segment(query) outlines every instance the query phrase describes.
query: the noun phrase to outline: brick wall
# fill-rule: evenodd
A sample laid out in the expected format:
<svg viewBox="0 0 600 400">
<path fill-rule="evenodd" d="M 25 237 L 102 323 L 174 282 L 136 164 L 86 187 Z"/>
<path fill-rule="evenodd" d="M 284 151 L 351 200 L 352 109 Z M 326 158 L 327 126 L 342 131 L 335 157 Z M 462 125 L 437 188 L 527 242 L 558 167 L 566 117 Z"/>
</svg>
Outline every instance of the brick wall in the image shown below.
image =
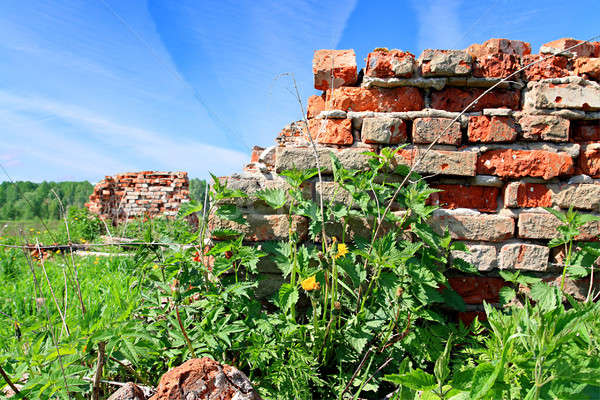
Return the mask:
<svg viewBox="0 0 600 400">
<path fill-rule="evenodd" d="M 443 135 L 418 168 L 418 172 L 432 176 L 430 183 L 443 191 L 432 196 L 429 202 L 441 206 L 431 221 L 438 230 L 448 228 L 453 238 L 466 242 L 472 253 L 464 256 L 482 271 L 482 277 L 451 276 L 450 282 L 472 307 L 472 315 L 477 312 L 482 301 L 497 302 L 499 289 L 505 284 L 496 271 L 505 269 L 529 271 L 554 282 L 560 269 L 558 255 L 548 250 L 546 244 L 556 233 L 557 219 L 539 207 L 548 206 L 566 209 L 571 205 L 582 213 L 600 213 L 600 42 L 588 43 L 566 53 L 560 51 L 581 41 L 562 39 L 542 45 L 539 54 L 531 54 L 530 44 L 518 40 L 492 39 L 482 44 L 475 44 L 464 50 L 425 50 L 418 58 L 405 51 L 377 49 L 366 56 L 366 69 L 358 72 L 354 50 L 320 50 L 315 52 L 313 63 L 315 88 L 324 92 L 308 99 L 308 129 L 301 120 L 285 127 L 276 138 L 276 145 L 268 148 L 254 147 L 251 162 L 242 173 L 229 177 L 229 184 L 250 193 L 266 187 L 284 187 L 285 183 L 277 174 L 284 169 L 315 167 L 315 160 L 306 135 L 310 133 L 318 145 L 322 164 L 326 168 L 324 185 L 312 183 L 306 187 L 306 196 L 330 198 L 335 193 L 327 153 L 333 150 L 347 168 L 365 168 L 367 156 L 360 154 L 366 150 L 378 152 L 384 147 L 409 143 L 398 155 L 398 162 L 408 164 L 437 136 L 464 107 L 503 77 L 536 60 L 549 55 L 554 56 L 529 68 L 483 97 Z M 247 240 L 260 241 L 285 237 L 288 231 L 286 217 L 271 211 L 252 196 L 242 204 L 249 214 L 250 226 L 236 228 L 245 231 Z M 590 223 L 584 227 L 580 240 L 595 240 L 600 232 L 599 223 Z M 568 289 L 578 297 L 587 289 L 587 282 L 568 282 Z M 307 222 L 298 216 L 294 229 L 306 237 Z M 212 219 L 213 226 L 223 227 L 229 223 Z M 339 191 L 337 200 L 344 201 Z"/>
<path fill-rule="evenodd" d="M 89 201 L 86 205 L 91 212 L 96 214 L 115 223 L 129 219 L 146 216 L 151 217 L 162 215 L 171 217 L 177 214 L 180 204 L 189 201 L 189 182 L 186 172 L 168 172 L 144 171 L 143 172 L 125 173 L 106 177 L 96 185 Z"/>
</svg>

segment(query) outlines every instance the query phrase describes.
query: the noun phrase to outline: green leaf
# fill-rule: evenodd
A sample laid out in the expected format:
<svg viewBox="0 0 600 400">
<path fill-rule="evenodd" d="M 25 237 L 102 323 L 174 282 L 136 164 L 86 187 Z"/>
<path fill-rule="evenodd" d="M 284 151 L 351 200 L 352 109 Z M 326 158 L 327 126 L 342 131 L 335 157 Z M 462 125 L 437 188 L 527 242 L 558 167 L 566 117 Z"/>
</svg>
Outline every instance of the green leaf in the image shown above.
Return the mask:
<svg viewBox="0 0 600 400">
<path fill-rule="evenodd" d="M 416 369 L 408 373 L 402 374 L 395 374 L 385 375 L 383 379 L 397 385 L 403 386 L 413 390 L 424 391 L 433 389 L 437 386 L 433 375 L 427 373 L 420 369 Z"/>
<path fill-rule="evenodd" d="M 558 288 L 549 285 L 543 282 L 538 282 L 533 285 L 531 289 L 530 296 L 537 304 L 541 309 L 545 310 L 549 310 L 555 307 L 558 303 L 560 296 L 558 292 Z"/>
<path fill-rule="evenodd" d="M 247 223 L 242 212 L 234 205 L 230 204 L 224 204 L 219 207 L 215 213 L 217 215 L 220 217 L 243 225 Z"/>
<path fill-rule="evenodd" d="M 203 207 L 201 203 L 196 202 L 195 200 L 191 200 L 191 201 L 184 203 L 181 204 L 180 207 L 177 217 L 181 219 L 194 213 L 202 211 Z"/>
<path fill-rule="evenodd" d="M 579 227 L 587 223 L 600 220 L 600 216 L 592 215 L 594 214 L 589 214 L 577 213 L 574 218 L 573 223 L 575 227 Z"/>
<path fill-rule="evenodd" d="M 260 191 L 256 192 L 256 196 L 267 203 L 270 207 L 274 209 L 278 209 L 284 206 L 287 200 L 286 192 L 282 189 L 265 189 Z"/>
<path fill-rule="evenodd" d="M 515 271 L 513 272 L 506 270 L 499 270 L 498 272 L 501 277 L 506 281 L 511 282 L 517 282 L 517 279 L 520 273 L 519 271 Z"/>
<path fill-rule="evenodd" d="M 516 294 L 515 290 L 509 286 L 505 286 L 499 291 L 500 303 L 503 305 L 509 303 L 511 300 L 515 298 Z"/>
<path fill-rule="evenodd" d="M 298 290 L 289 283 L 285 283 L 281 285 L 278 295 L 279 307 L 286 313 L 291 307 L 297 303 L 299 296 Z"/>
<path fill-rule="evenodd" d="M 498 364 L 495 368 L 491 363 L 481 363 L 475 370 L 471 384 L 470 399 L 477 400 L 484 398 L 493 386 L 498 376 L 499 372 Z"/>
<path fill-rule="evenodd" d="M 464 299 L 455 291 L 449 288 L 444 288 L 441 294 L 444 299 L 445 304 L 458 311 L 465 311 L 465 306 Z"/>
<path fill-rule="evenodd" d="M 448 368 L 450 356 L 450 349 L 452 345 L 452 335 L 450 335 L 447 341 L 445 346 L 444 351 L 438 358 L 435 363 L 434 368 L 434 374 L 438 381 L 443 384 L 446 380 L 450 372 L 449 368 Z"/>
<path fill-rule="evenodd" d="M 456 258 L 453 260 L 453 264 L 452 266 L 460 271 L 472 274 L 479 274 L 477 267 L 476 267 L 470 263 L 460 258 Z"/>
<path fill-rule="evenodd" d="M 563 212 L 556 210 L 552 208 L 547 207 L 543 207 L 546 211 L 550 213 L 556 217 L 562 222 L 565 224 L 569 223 L 568 222 L 567 217 Z"/>
</svg>

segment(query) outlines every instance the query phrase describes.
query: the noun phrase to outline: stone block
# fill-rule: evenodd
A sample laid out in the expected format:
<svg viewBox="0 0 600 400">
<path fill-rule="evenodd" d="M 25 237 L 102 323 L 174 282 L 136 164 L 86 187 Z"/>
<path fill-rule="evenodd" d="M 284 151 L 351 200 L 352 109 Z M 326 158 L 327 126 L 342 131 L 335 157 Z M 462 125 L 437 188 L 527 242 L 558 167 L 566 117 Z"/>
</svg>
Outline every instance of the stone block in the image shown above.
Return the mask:
<svg viewBox="0 0 600 400">
<path fill-rule="evenodd" d="M 548 262 L 550 251 L 547 246 L 543 246 L 525 243 L 510 243 L 502 246 L 500 251 L 499 264 L 500 269 L 513 269 L 531 271 L 545 271 L 548 266 Z"/>
<path fill-rule="evenodd" d="M 432 143 L 435 138 L 439 136 L 438 144 L 446 144 L 458 146 L 461 144 L 462 135 L 461 131 L 460 122 L 455 122 L 451 123 L 453 119 L 445 118 L 435 118 L 428 117 L 424 118 L 416 118 L 413 122 L 412 132 L 413 142 L 419 144 L 423 144 Z M 440 135 L 445 129 L 446 131 L 441 137 Z"/>
<path fill-rule="evenodd" d="M 441 235 L 447 228 L 452 238 L 458 240 L 465 240 L 494 242 L 506 240 L 512 238 L 514 234 L 515 223 L 513 218 L 498 215 L 480 214 L 466 214 L 437 212 L 437 210 L 431 220 L 433 228 Z"/>
<path fill-rule="evenodd" d="M 567 108 L 587 111 L 600 109 L 600 84 L 595 82 L 573 77 L 569 83 L 553 83 L 549 81 L 529 82 L 528 89 L 525 94 L 525 106 L 540 109 L 562 109 Z"/>
<path fill-rule="evenodd" d="M 470 142 L 479 142 L 483 143 L 498 142 L 513 142 L 517 137 L 517 128 L 515 122 L 511 117 L 493 116 L 470 116 L 469 121 L 468 130 L 467 134 Z"/>
<path fill-rule="evenodd" d="M 513 40 L 498 38 L 492 38 L 481 44 L 474 44 L 468 47 L 466 50 L 470 55 L 477 58 L 488 55 L 497 54 L 505 54 L 521 56 L 527 55 L 531 53 L 531 47 L 529 43 L 517 40 Z"/>
<path fill-rule="evenodd" d="M 527 176 L 543 178 L 547 180 L 558 176 L 572 174 L 574 170 L 573 165 L 573 161 L 569 154 L 565 152 L 554 152 L 542 150 L 523 150 L 500 149 L 488 151 L 480 155 L 477 161 L 477 173 L 493 175 L 504 177 L 518 178 Z"/>
<path fill-rule="evenodd" d="M 371 157 L 362 153 L 373 150 L 370 148 L 357 148 L 351 148 L 339 150 L 319 148 L 317 152 L 319 157 L 320 165 L 324 169 L 323 173 L 330 174 L 332 173 L 331 159 L 329 153 L 333 151 L 345 168 L 350 169 L 362 169 L 368 166 L 368 159 Z M 316 163 L 314 153 L 312 148 L 302 147 L 278 147 L 276 150 L 276 156 L 275 169 L 277 173 L 286 170 L 295 168 L 300 169 L 316 168 Z"/>
<path fill-rule="evenodd" d="M 423 77 L 446 76 L 459 76 L 468 75 L 471 71 L 472 58 L 467 52 L 458 50 L 441 50 L 425 49 L 418 60 L 420 67 L 420 72 Z"/>
<path fill-rule="evenodd" d="M 390 112 L 416 111 L 424 108 L 424 99 L 423 95 L 419 89 L 414 87 L 380 88 L 342 87 L 328 92 L 329 98 L 328 97 L 327 107 L 332 110 L 337 110 L 361 112 L 361 111 Z"/>
<path fill-rule="evenodd" d="M 354 85 L 357 80 L 357 69 L 356 58 L 354 50 L 318 50 L 314 52 L 313 63 L 314 87 L 319 90 L 326 90 L 331 89 L 331 84 L 333 80 L 333 88 L 337 88 L 343 86 Z"/>
<path fill-rule="evenodd" d="M 560 220 L 553 215 L 547 212 L 541 213 L 523 212 L 519 214 L 518 223 L 518 235 L 520 238 L 535 239 L 551 239 L 558 236 L 557 227 L 562 224 Z M 596 240 L 600 232 L 600 224 L 597 220 L 584 225 L 579 229 L 580 233 L 575 239 L 585 241 Z"/>
<path fill-rule="evenodd" d="M 495 212 L 497 209 L 497 200 L 499 192 L 498 187 L 477 186 L 446 184 L 432 184 L 432 188 L 442 190 L 441 192 L 433 193 L 429 198 L 427 203 L 448 209 L 467 208 L 476 209 L 483 212 Z"/>
<path fill-rule="evenodd" d="M 335 182 L 316 182 L 315 185 L 316 201 L 320 201 L 319 200 L 322 195 L 324 203 L 327 203 L 331 201 L 336 202 L 343 203 L 349 206 L 353 201 L 352 194 Z"/>
<path fill-rule="evenodd" d="M 528 81 L 536 81 L 544 79 L 565 77 L 569 75 L 568 64 L 568 59 L 563 56 L 555 56 L 541 61 L 535 64 L 530 66 L 523 71 L 524 78 Z M 527 56 L 523 57 L 522 61 L 522 65 L 525 66 L 546 57 L 544 55 L 536 54 Z"/>
<path fill-rule="evenodd" d="M 454 290 L 462 297 L 466 304 L 481 304 L 485 301 L 489 303 L 499 303 L 499 292 L 506 284 L 504 280 L 500 278 L 490 277 L 473 277 L 449 277 L 448 281 L 453 290 Z"/>
<path fill-rule="evenodd" d="M 485 89 L 479 88 L 471 88 L 465 89 L 454 87 L 448 87 L 440 91 L 433 91 L 431 95 L 431 108 L 456 112 L 460 112 L 464 109 L 471 103 L 484 93 Z M 520 91 L 502 90 L 495 90 L 483 96 L 476 104 L 474 104 L 467 111 L 480 111 L 486 108 L 507 108 L 515 110 L 520 108 Z"/>
<path fill-rule="evenodd" d="M 365 118 L 363 121 L 361 133 L 361 140 L 366 143 L 375 144 L 396 144 L 406 142 L 407 137 L 406 130 L 406 124 L 403 119 L 397 118 L 384 117 L 382 118 Z"/>
<path fill-rule="evenodd" d="M 520 69 L 521 65 L 521 61 L 520 56 L 512 54 L 497 53 L 483 56 L 476 59 L 473 64 L 473 77 L 490 78 L 503 78 L 507 77 Z M 519 77 L 516 75 L 515 79 Z"/>
<path fill-rule="evenodd" d="M 480 271 L 492 271 L 498 267 L 497 256 L 497 251 L 495 245 L 478 244 L 466 243 L 466 246 L 469 250 L 469 252 L 457 251 L 455 250 L 451 252 L 452 258 L 460 258 L 468 262 Z"/>
<path fill-rule="evenodd" d="M 594 178 L 600 178 L 600 143 L 594 143 L 592 144 L 582 145 L 580 150 L 580 154 L 578 162 L 578 166 L 584 174 L 588 175 Z"/>
<path fill-rule="evenodd" d="M 530 140 L 537 141 L 541 140 L 545 141 L 564 142 L 568 141 L 569 136 L 570 120 L 561 117 L 549 115 L 534 115 L 524 114 L 518 121 L 520 128 L 520 137 L 526 140 Z"/>
<path fill-rule="evenodd" d="M 369 53 L 367 59 L 365 76 L 380 78 L 390 78 L 394 77 L 403 78 L 407 78 L 412 76 L 415 69 L 415 58 L 413 54 L 399 50 L 391 50 L 379 49 Z"/>
<path fill-rule="evenodd" d="M 301 216 L 292 215 L 292 222 L 290 227 L 287 215 L 280 214 L 274 215 L 267 215 L 250 213 L 245 215 L 248 224 L 242 224 L 221 218 L 215 215 L 209 216 L 209 228 L 211 232 L 224 229 L 232 229 L 244 234 L 244 240 L 249 241 L 287 240 L 289 236 L 290 232 L 295 232 L 302 241 L 307 237 L 308 229 L 308 223 L 306 218 Z M 214 241 L 220 238 L 213 236 Z"/>
<path fill-rule="evenodd" d="M 350 119 L 312 119 L 308 121 L 309 125 L 309 129 L 312 137 L 317 143 L 324 144 L 349 145 L 353 143 L 354 140 L 352 132 L 352 123 Z"/>
<path fill-rule="evenodd" d="M 574 62 L 574 72 L 579 76 L 583 77 L 587 79 L 600 80 L 600 58 L 590 58 L 587 57 L 583 58 L 577 58 Z"/>
</svg>

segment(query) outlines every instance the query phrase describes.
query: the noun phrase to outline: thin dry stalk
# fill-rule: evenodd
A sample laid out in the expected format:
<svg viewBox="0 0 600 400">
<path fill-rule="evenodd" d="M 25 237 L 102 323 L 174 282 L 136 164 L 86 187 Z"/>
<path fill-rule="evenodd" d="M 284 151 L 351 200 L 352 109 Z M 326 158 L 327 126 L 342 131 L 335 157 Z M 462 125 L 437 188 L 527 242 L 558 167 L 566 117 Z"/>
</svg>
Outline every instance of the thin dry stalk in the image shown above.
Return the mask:
<svg viewBox="0 0 600 400">
<path fill-rule="evenodd" d="M 6 382 L 13 391 L 18 398 L 21 394 L 21 392 L 11 380 L 4 370 L 0 364 L 0 375 Z M 20 398 L 26 399 L 28 398 L 24 397 L 24 396 Z"/>
<path fill-rule="evenodd" d="M 40 257 L 40 263 L 42 267 L 42 270 L 46 279 L 53 301 L 57 309 L 63 324 L 63 328 L 64 328 L 68 336 L 70 336 L 70 331 L 66 322 L 65 316 L 64 316 L 60 306 L 55 295 L 53 287 L 49 279 L 47 272 L 45 268 L 44 257 L 43 259 L 42 251 L 39 246 L 39 243 L 36 239 L 36 248 Z"/>
<path fill-rule="evenodd" d="M 100 390 L 100 381 L 102 376 L 102 372 L 105 361 L 105 342 L 101 341 L 98 344 L 98 354 L 96 370 L 94 377 L 93 384 L 93 389 L 91 399 L 94 400 L 99 400 Z"/>
</svg>

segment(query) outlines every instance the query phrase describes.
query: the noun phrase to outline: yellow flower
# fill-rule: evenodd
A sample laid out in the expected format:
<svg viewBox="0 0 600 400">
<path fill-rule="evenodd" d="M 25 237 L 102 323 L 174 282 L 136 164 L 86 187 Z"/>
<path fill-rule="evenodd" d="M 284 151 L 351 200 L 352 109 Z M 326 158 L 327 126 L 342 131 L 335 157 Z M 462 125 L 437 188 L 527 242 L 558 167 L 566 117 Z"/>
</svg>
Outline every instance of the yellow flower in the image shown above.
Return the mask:
<svg viewBox="0 0 600 400">
<path fill-rule="evenodd" d="M 155 270 L 159 268 L 160 267 L 156 264 L 155 264 L 151 267 Z"/>
<path fill-rule="evenodd" d="M 320 289 L 320 285 L 316 280 L 315 276 L 314 275 L 302 281 L 301 284 L 302 288 L 307 291 L 317 290 Z"/>
<path fill-rule="evenodd" d="M 340 243 L 337 247 L 337 254 L 333 257 L 336 259 L 343 257 L 349 252 L 346 245 L 344 243 Z"/>
</svg>

